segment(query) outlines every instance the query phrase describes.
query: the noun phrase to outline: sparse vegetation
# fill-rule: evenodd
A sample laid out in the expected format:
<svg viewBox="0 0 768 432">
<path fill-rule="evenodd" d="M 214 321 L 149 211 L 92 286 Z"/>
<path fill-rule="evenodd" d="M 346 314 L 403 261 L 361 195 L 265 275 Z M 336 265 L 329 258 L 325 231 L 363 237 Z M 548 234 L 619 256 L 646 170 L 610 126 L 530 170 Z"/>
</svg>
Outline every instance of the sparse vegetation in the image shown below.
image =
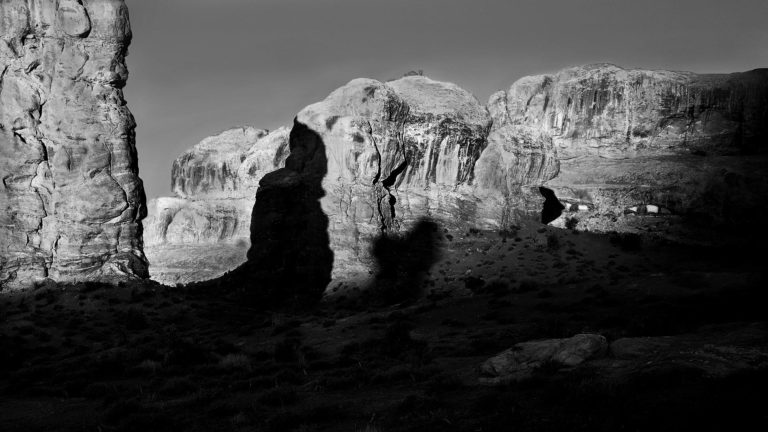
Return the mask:
<svg viewBox="0 0 768 432">
<path fill-rule="evenodd" d="M 522 226 L 515 234 L 519 241 L 502 243 L 496 232 L 455 230 L 453 241 L 442 244 L 448 250 L 423 277 L 429 292 L 401 304 L 368 302 L 362 284 L 337 284 L 338 291 L 310 311 L 262 310 L 212 291 L 181 286 L 165 288 L 150 283 L 119 286 L 54 286 L 0 298 L 0 384 L 4 403 L 23 404 L 31 398 L 61 412 L 92 413 L 87 417 L 50 416 L 45 410 L 15 411 L 17 420 L 10 424 L 0 413 L 0 430 L 31 430 L 30 422 L 64 430 L 254 430 L 283 431 L 379 430 L 386 431 L 429 430 L 579 429 L 597 430 L 631 421 L 638 430 L 652 430 L 662 420 L 689 427 L 704 406 L 712 409 L 711 424 L 723 427 L 743 418 L 759 422 L 759 385 L 768 383 L 768 376 L 759 371 L 724 379 L 704 378 L 690 370 L 654 371 L 621 382 L 611 381 L 590 366 L 562 369 L 559 364 L 545 364 L 529 381 L 501 387 L 477 386 L 474 371 L 482 360 L 521 342 L 598 331 L 612 341 L 626 337 L 687 334 L 708 326 L 742 321 L 762 322 L 766 294 L 760 285 L 760 260 L 736 249 L 726 261 L 721 252 L 647 243 L 627 254 L 617 239 L 584 232 L 579 235 L 538 225 Z M 541 413 L 549 420 L 542 427 Z"/>
<path fill-rule="evenodd" d="M 642 238 L 639 234 L 635 233 L 612 233 L 610 236 L 611 243 L 617 246 L 623 250 L 632 252 L 640 250 L 642 246 Z"/>
<path fill-rule="evenodd" d="M 566 229 L 571 230 L 575 230 L 579 222 L 579 219 L 575 217 L 568 217 L 565 222 L 565 225 Z"/>
</svg>

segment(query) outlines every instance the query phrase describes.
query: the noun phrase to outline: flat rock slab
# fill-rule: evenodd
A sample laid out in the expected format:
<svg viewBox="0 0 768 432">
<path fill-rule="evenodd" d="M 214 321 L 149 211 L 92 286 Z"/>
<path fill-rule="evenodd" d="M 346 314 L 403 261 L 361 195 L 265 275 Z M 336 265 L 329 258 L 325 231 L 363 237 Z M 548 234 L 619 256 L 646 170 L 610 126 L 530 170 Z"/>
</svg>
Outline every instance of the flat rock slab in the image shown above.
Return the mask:
<svg viewBox="0 0 768 432">
<path fill-rule="evenodd" d="M 765 324 L 736 325 L 732 324 L 702 330 L 696 333 L 671 336 L 626 338 L 615 340 L 610 346 L 610 357 L 605 359 L 606 365 L 597 364 L 608 369 L 606 375 L 619 377 L 662 370 L 686 370 L 698 373 L 705 377 L 722 378 L 740 372 L 756 370 L 768 367 L 768 329 Z"/>
<path fill-rule="evenodd" d="M 547 364 L 554 363 L 561 366 L 576 366 L 589 359 L 600 357 L 607 352 L 608 344 L 605 337 L 595 334 L 579 334 L 570 338 L 560 339 L 550 339 L 520 343 L 505 351 L 485 361 L 480 367 L 481 378 L 479 382 L 487 384 L 498 384 L 515 381 L 520 381 L 531 377 L 535 370 Z"/>
</svg>

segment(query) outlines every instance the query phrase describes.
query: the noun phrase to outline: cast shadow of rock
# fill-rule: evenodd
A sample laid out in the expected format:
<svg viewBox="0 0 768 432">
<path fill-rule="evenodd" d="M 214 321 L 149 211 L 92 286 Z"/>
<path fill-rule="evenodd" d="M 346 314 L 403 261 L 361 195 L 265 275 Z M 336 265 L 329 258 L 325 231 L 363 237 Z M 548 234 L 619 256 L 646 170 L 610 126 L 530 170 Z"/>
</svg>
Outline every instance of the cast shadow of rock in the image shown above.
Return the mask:
<svg viewBox="0 0 768 432">
<path fill-rule="evenodd" d="M 241 298 L 257 307 L 300 307 L 309 306 L 319 301 L 331 277 L 333 262 L 333 253 L 330 248 L 328 229 L 329 221 L 321 207 L 320 200 L 325 194 L 321 183 L 327 171 L 327 161 L 324 142 L 318 134 L 295 119 L 289 138 L 290 154 L 284 167 L 265 175 L 260 182 L 252 213 L 250 229 L 251 246 L 247 254 L 247 261 L 238 268 L 216 280 L 210 282 L 228 292 L 233 292 Z"/>
<path fill-rule="evenodd" d="M 440 249 L 442 238 L 439 225 L 431 219 L 423 218 L 416 222 L 412 229 L 403 235 L 391 235 L 383 234 L 374 241 L 371 247 L 371 253 L 376 261 L 377 272 L 372 283 L 371 291 L 376 299 L 388 304 L 398 303 L 416 299 L 422 296 L 426 290 L 424 283 L 429 270 L 440 259 Z"/>
<path fill-rule="evenodd" d="M 560 217 L 565 207 L 557 198 L 553 190 L 545 187 L 539 187 L 539 192 L 545 199 L 541 214 L 541 221 L 543 224 L 547 224 Z"/>
</svg>

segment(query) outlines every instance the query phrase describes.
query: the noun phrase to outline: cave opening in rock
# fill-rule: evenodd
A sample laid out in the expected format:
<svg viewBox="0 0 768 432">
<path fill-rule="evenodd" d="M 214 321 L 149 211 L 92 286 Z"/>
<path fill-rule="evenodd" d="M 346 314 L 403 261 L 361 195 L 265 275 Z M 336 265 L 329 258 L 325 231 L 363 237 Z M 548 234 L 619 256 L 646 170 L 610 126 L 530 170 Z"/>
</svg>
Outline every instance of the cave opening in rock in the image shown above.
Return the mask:
<svg viewBox="0 0 768 432">
<path fill-rule="evenodd" d="M 538 188 L 540 193 L 545 199 L 541 213 L 541 222 L 544 224 L 548 224 L 558 218 L 562 213 L 565 207 L 558 199 L 553 190 L 542 186 Z"/>
</svg>

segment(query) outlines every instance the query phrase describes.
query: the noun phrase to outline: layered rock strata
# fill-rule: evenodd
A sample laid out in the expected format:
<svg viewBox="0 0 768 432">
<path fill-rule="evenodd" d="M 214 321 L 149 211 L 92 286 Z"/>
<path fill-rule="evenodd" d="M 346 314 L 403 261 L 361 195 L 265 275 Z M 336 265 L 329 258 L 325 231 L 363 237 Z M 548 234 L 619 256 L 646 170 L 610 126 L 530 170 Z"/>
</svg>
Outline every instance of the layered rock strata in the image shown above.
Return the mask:
<svg viewBox="0 0 768 432">
<path fill-rule="evenodd" d="M 711 228 L 749 225 L 765 209 L 761 196 L 768 192 L 764 141 L 767 135 L 768 73 L 764 70 L 728 75 L 699 75 L 681 72 L 626 70 L 609 64 L 569 68 L 556 74 L 524 78 L 492 96 L 486 108 L 462 88 L 419 75 L 386 82 L 357 78 L 299 113 L 289 139 L 285 129 L 280 146 L 261 145 L 264 160 L 277 160 L 291 153 L 291 161 L 276 175 L 245 175 L 243 152 L 224 145 L 181 157 L 174 166 L 174 189 L 179 197 L 206 197 L 195 202 L 213 216 L 203 224 L 183 223 L 172 237 L 196 244 L 234 238 L 232 220 L 242 218 L 210 205 L 252 200 L 257 179 L 262 178 L 250 224 L 251 260 L 270 260 L 269 251 L 280 251 L 275 256 L 310 259 L 299 234 L 316 219 L 327 225 L 327 241 L 333 256 L 332 278 L 369 277 L 377 271 L 372 247 L 382 236 L 407 238 L 417 220 L 432 219 L 443 229 L 506 228 L 527 217 L 560 226 L 601 231 L 641 231 L 668 237 L 708 240 L 701 232 L 721 235 Z M 325 253 L 319 254 L 321 267 L 327 264 Z"/>
<path fill-rule="evenodd" d="M 437 220 L 448 226 L 483 223 L 478 217 L 478 201 L 472 192 L 476 161 L 485 147 L 491 120 L 485 107 L 470 93 L 453 84 L 435 81 L 423 76 L 409 76 L 385 83 L 369 79 L 356 79 L 330 94 L 324 101 L 308 106 L 298 114 L 297 121 L 319 136 L 327 158 L 327 173 L 322 180 L 323 196 L 320 203 L 329 220 L 330 245 L 334 255 L 333 276 L 356 274 L 368 275 L 372 268 L 371 245 L 379 235 L 406 235 L 415 221 L 425 217 Z"/>
<path fill-rule="evenodd" d="M 489 99 L 488 108 L 494 120 L 488 147 L 478 163 L 478 186 L 493 188 L 504 182 L 495 174 L 504 173 L 507 191 L 515 196 L 525 196 L 527 185 L 544 184 L 555 192 L 568 209 L 555 224 L 563 225 L 570 217 L 578 220 L 577 227 L 601 231 L 616 230 L 650 231 L 663 235 L 686 236 L 673 222 L 703 222 L 702 228 L 748 224 L 764 206 L 758 197 L 766 192 L 766 140 L 768 136 L 768 70 L 762 69 L 743 73 L 708 75 L 680 72 L 623 69 L 612 65 L 600 64 L 566 69 L 555 74 L 527 77 L 519 80 L 506 91 L 497 92 Z M 633 208 L 656 209 L 650 212 L 636 212 Z"/>
<path fill-rule="evenodd" d="M 134 134 L 135 122 L 125 103 L 122 90 L 129 75 L 124 62 L 131 36 L 127 7 L 122 0 L 5 0 L 0 3 L 0 190 L 0 284 L 7 288 L 24 287 L 46 278 L 67 282 L 89 280 L 112 281 L 125 277 L 146 277 L 147 264 L 143 253 L 140 222 L 145 213 L 144 191 L 138 172 Z"/>
<path fill-rule="evenodd" d="M 153 279 L 166 283 L 182 283 L 215 277 L 245 261 L 250 235 L 251 213 L 259 181 L 266 174 L 283 166 L 288 155 L 288 136 L 290 128 L 284 127 L 271 132 L 251 127 L 243 127 L 229 130 L 205 139 L 175 160 L 172 167 L 171 185 L 175 196 L 155 198 L 148 203 L 149 212 L 144 224 L 144 237 L 146 253 L 150 261 L 150 273 Z"/>
</svg>

